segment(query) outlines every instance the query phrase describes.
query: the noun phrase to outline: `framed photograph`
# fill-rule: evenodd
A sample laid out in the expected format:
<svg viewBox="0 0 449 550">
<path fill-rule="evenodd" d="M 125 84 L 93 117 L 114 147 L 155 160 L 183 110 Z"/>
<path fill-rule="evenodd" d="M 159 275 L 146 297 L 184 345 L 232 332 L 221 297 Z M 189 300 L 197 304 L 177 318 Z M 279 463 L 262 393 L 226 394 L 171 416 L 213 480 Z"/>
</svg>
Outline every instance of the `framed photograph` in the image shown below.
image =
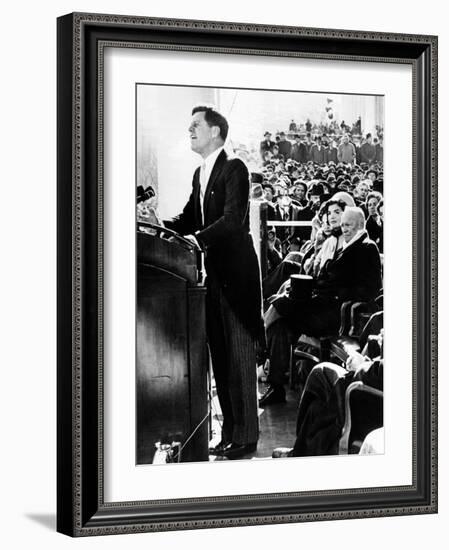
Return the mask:
<svg viewBox="0 0 449 550">
<path fill-rule="evenodd" d="M 80 536 L 428 513 L 437 512 L 437 37 L 428 36 L 76 13 L 58 18 L 58 532 Z"/>
</svg>

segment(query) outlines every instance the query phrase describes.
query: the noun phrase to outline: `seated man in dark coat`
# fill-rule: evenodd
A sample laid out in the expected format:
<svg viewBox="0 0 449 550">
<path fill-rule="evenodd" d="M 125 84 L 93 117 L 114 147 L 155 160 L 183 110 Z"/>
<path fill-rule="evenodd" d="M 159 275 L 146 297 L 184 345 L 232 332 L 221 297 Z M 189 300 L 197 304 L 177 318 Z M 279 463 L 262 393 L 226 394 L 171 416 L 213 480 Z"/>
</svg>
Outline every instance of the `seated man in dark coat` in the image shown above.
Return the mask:
<svg viewBox="0 0 449 550">
<path fill-rule="evenodd" d="M 321 270 L 315 282 L 315 288 L 309 297 L 297 300 L 288 294 L 277 297 L 267 311 L 265 317 L 270 365 L 269 373 L 267 379 L 268 387 L 258 404 L 264 406 L 285 401 L 284 374 L 289 364 L 290 346 L 295 343 L 301 334 L 315 337 L 338 334 L 341 304 L 346 301 L 369 301 L 375 298 L 382 286 L 381 275 L 381 263 L 378 248 L 368 237 L 365 227 L 365 218 L 362 210 L 357 207 L 346 207 L 341 219 L 341 225 L 344 242 L 343 248 Z"/>
</svg>

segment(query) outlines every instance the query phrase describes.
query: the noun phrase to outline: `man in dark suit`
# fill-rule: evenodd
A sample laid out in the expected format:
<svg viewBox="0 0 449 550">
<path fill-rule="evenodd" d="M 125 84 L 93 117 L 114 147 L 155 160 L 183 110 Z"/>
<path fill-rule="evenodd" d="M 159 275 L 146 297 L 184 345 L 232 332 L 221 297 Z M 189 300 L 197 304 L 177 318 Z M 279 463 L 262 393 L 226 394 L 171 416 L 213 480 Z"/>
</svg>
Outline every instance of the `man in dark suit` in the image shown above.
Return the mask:
<svg viewBox="0 0 449 550">
<path fill-rule="evenodd" d="M 279 150 L 279 154 L 283 156 L 284 160 L 288 160 L 291 156 L 292 146 L 291 142 L 286 139 L 286 137 L 285 132 L 281 131 L 279 135 L 280 139 L 278 143 Z"/>
<path fill-rule="evenodd" d="M 292 147 L 291 158 L 297 162 L 304 163 L 308 161 L 307 154 L 308 156 L 307 150 L 305 144 L 301 140 L 300 136 L 296 133 L 294 137 L 295 138 L 295 142 Z"/>
<path fill-rule="evenodd" d="M 273 149 L 276 144 L 275 142 L 271 141 L 271 136 L 272 134 L 268 131 L 267 130 L 264 134 L 264 139 L 260 144 L 260 154 L 263 160 L 265 152 L 273 152 Z"/>
<path fill-rule="evenodd" d="M 315 289 L 310 296 L 296 300 L 291 294 L 280 296 L 272 303 L 265 316 L 270 364 L 267 390 L 259 402 L 260 407 L 285 401 L 285 390 L 283 384 L 284 373 L 288 365 L 291 344 L 295 342 L 302 333 L 311 336 L 321 336 L 337 334 L 339 326 L 341 304 L 345 301 L 368 301 L 375 298 L 382 286 L 380 256 L 376 244 L 369 239 L 365 227 L 365 216 L 359 207 L 347 207 L 342 215 L 341 226 L 344 242 L 343 247 L 334 258 L 324 265 L 314 283 Z"/>
<path fill-rule="evenodd" d="M 263 334 L 263 322 L 261 314 L 261 286 L 258 262 L 249 231 L 249 175 L 246 165 L 239 159 L 228 159 L 223 147 L 228 133 L 228 124 L 225 118 L 213 108 L 201 106 L 193 109 L 190 127 L 191 149 L 202 157 L 202 165 L 194 172 L 192 192 L 183 212 L 166 225 L 198 243 L 205 254 L 206 284 L 207 288 L 206 313 L 208 342 L 219 400 L 223 415 L 222 440 L 211 452 L 229 459 L 238 458 L 256 450 L 258 438 L 257 393 L 255 343 Z"/>
<path fill-rule="evenodd" d="M 294 204 L 291 198 L 288 194 L 283 194 L 278 200 L 273 209 L 268 212 L 268 220 L 289 222 L 290 221 L 297 221 L 299 215 L 300 207 Z M 284 255 L 287 253 L 290 240 L 298 236 L 297 231 L 298 228 L 293 226 L 289 227 L 285 226 L 276 228 L 276 236 L 281 240 Z"/>
<path fill-rule="evenodd" d="M 317 137 L 315 144 L 312 146 L 311 151 L 311 160 L 316 164 L 320 164 L 318 165 L 324 164 L 325 152 L 323 147 L 322 146 L 322 142 L 320 137 Z"/>
</svg>

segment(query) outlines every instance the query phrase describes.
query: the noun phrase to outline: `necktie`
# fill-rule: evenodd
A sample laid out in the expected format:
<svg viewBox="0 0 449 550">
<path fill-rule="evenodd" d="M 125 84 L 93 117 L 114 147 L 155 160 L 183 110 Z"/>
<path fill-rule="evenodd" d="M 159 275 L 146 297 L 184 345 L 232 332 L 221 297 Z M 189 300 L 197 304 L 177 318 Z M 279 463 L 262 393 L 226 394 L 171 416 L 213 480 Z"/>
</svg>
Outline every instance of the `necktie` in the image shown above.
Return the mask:
<svg viewBox="0 0 449 550">
<path fill-rule="evenodd" d="M 201 217 L 203 225 L 204 225 L 204 196 L 207 182 L 206 181 L 206 166 L 205 162 L 203 162 L 200 169 L 200 205 Z"/>
</svg>

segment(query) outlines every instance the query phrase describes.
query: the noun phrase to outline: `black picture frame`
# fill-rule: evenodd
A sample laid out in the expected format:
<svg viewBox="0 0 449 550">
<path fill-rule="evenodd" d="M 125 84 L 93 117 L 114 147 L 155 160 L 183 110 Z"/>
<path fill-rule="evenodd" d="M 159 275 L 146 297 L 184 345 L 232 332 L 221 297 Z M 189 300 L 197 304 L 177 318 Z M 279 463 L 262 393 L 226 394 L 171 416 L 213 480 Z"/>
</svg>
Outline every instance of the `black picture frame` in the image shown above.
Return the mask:
<svg viewBox="0 0 449 550">
<path fill-rule="evenodd" d="M 436 36 L 412 35 L 139 17 L 76 13 L 58 18 L 58 76 L 58 168 L 58 248 L 58 460 L 57 531 L 73 536 L 83 536 L 167 530 L 189 529 L 427 513 L 437 513 L 437 42 Z M 126 45 L 131 43 L 164 45 L 169 48 L 216 50 L 257 55 L 293 55 L 312 58 L 411 64 L 413 72 L 413 320 L 413 482 L 411 486 L 264 495 L 244 495 L 149 502 L 105 503 L 103 497 L 102 462 L 103 455 L 102 440 L 103 412 L 102 407 L 102 273 L 102 151 L 100 146 L 102 124 L 98 107 L 102 99 L 102 45 L 106 42 Z"/>
</svg>

